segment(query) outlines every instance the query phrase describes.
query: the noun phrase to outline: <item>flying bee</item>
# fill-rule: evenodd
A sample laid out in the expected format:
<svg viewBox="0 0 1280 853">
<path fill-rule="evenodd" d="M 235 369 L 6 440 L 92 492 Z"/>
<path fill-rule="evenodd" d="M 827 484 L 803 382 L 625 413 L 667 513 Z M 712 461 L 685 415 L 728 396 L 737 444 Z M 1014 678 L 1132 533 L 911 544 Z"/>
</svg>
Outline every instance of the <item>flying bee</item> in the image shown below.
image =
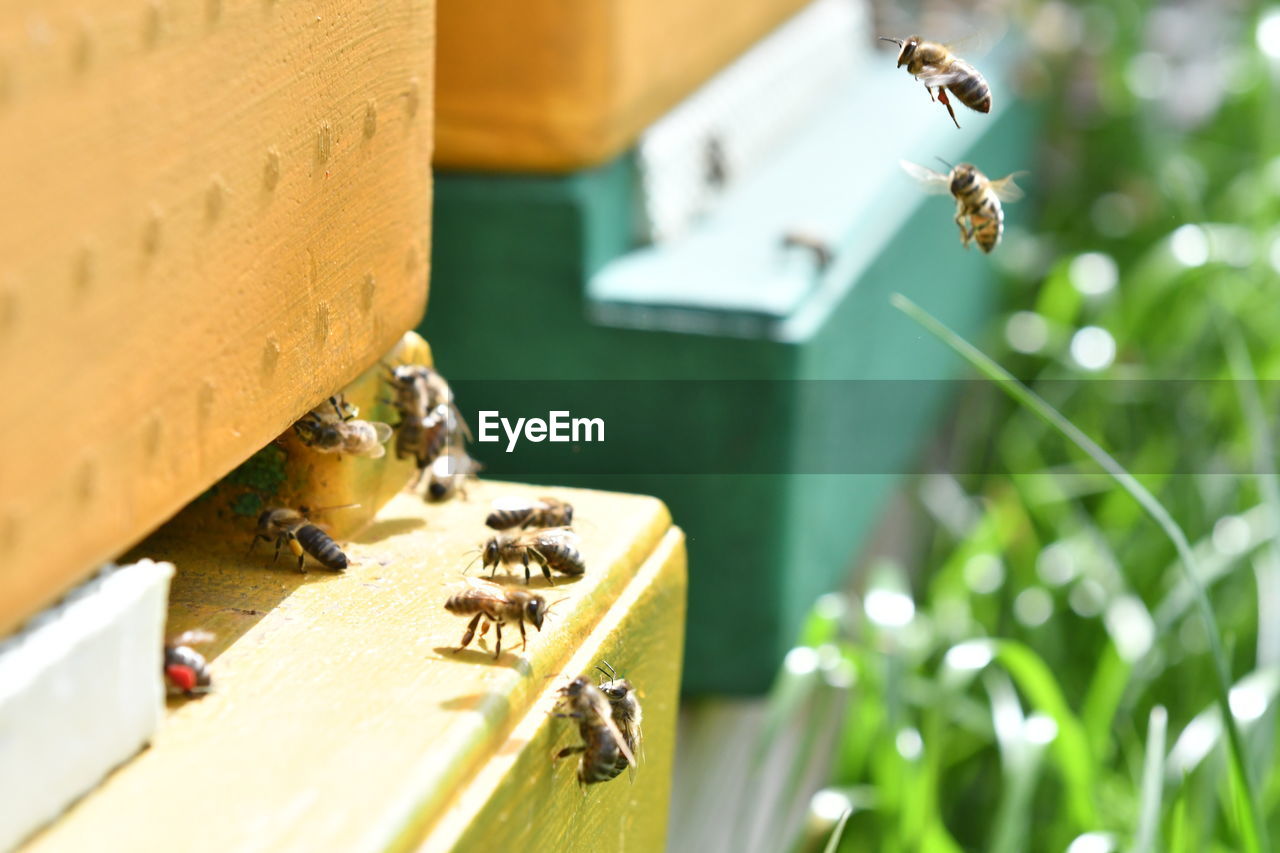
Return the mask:
<svg viewBox="0 0 1280 853">
<path fill-rule="evenodd" d="M 1022 197 L 1022 191 L 1012 182 L 1020 173 L 1015 173 L 998 180 L 990 180 L 971 164 L 963 163 L 951 168 L 947 176 L 922 166 L 903 160 L 900 165 L 911 176 L 921 183 L 927 192 L 938 193 L 950 192 L 957 201 L 955 221 L 959 229 L 963 246 L 967 249 L 971 241 L 975 241 L 984 253 L 990 253 L 1000 241 L 1003 231 L 1003 212 L 1001 201 L 1014 202 Z"/>
<path fill-rule="evenodd" d="M 480 463 L 470 457 L 462 447 L 456 445 L 447 452 L 437 457 L 430 466 L 426 497 L 428 501 L 437 502 L 448 500 L 459 494 L 466 496 L 466 481 L 474 477 L 483 467 Z"/>
<path fill-rule="evenodd" d="M 294 424 L 294 429 L 304 444 L 320 452 L 365 456 L 378 459 L 385 454 L 384 444 L 391 438 L 392 430 L 388 424 L 356 419 L 352 412 L 357 411 L 344 402 L 339 403 L 339 398 L 332 397 L 328 400 L 333 406 L 334 414 L 319 408 L 310 412 Z"/>
<path fill-rule="evenodd" d="M 165 644 L 163 669 L 168 685 L 168 693 L 180 693 L 188 697 L 210 692 L 212 688 L 212 678 L 207 662 L 201 654 L 190 648 L 190 644 L 205 643 L 214 640 L 214 635 L 206 631 L 195 630 L 182 633 Z"/>
<path fill-rule="evenodd" d="M 531 562 L 539 565 L 549 584 L 553 584 L 551 571 L 569 575 L 582 575 L 585 570 L 585 563 L 578 549 L 577 535 L 567 527 L 526 529 L 516 534 L 498 534 L 487 540 L 482 549 L 482 566 L 496 571 L 499 565 L 521 564 L 524 569 L 526 584 L 530 579 L 530 566 Z"/>
<path fill-rule="evenodd" d="M 492 509 L 485 522 L 488 527 L 498 530 L 506 530 L 517 527 L 525 528 L 548 527 L 569 527 L 572 523 L 574 510 L 572 504 L 549 497 L 544 497 L 535 500 L 512 496 L 497 499 L 493 502 Z"/>
<path fill-rule="evenodd" d="M 881 37 L 881 39 L 899 45 L 900 49 L 897 59 L 897 67 L 906 66 L 908 72 L 925 85 L 931 99 L 935 98 L 945 106 L 956 127 L 960 127 L 947 93 L 948 91 L 964 105 L 977 112 L 989 113 L 992 105 L 991 90 L 984 77 L 968 62 L 952 54 L 948 47 L 939 43 L 927 41 L 916 35 L 904 40 Z"/>
<path fill-rule="evenodd" d="M 514 622 L 520 630 L 523 650 L 528 646 L 524 624 L 528 622 L 540 631 L 549 608 L 542 596 L 523 589 L 506 587 L 487 581 L 471 579 L 466 587 L 448 598 L 444 604 L 446 611 L 461 616 L 473 616 L 467 626 L 457 651 L 466 648 L 474 638 L 478 627 L 481 637 L 487 632 L 490 623 L 494 624 L 496 643 L 494 658 L 500 657 L 502 625 Z"/>
<path fill-rule="evenodd" d="M 642 712 L 636 692 L 630 682 L 619 677 L 609 662 L 602 662 L 604 667 L 598 666 L 596 668 L 606 680 L 599 684 L 598 689 L 608 698 L 612 711 L 612 719 L 622 735 L 627 746 L 634 755 L 642 754 L 642 734 L 641 730 Z M 634 775 L 634 765 L 628 764 L 623 756 L 619 755 L 615 776 L 628 767 Z"/>
<path fill-rule="evenodd" d="M 275 543 L 275 554 L 273 561 L 278 559 L 282 545 L 287 544 L 289 548 L 298 558 L 298 571 L 305 572 L 305 555 L 309 554 L 325 568 L 336 571 L 347 569 L 349 563 L 348 558 L 331 537 L 319 527 L 310 521 L 308 509 L 271 508 L 261 512 L 257 524 L 257 531 L 250 545 L 250 551 L 259 539 Z M 331 507 L 335 509 L 347 507 Z"/>
<path fill-rule="evenodd" d="M 635 757 L 624 734 L 614 720 L 614 711 L 608 696 L 593 684 L 589 676 L 584 675 L 576 678 L 561 690 L 556 707 L 556 715 L 576 719 L 583 744 L 562 749 L 556 756 L 556 760 L 575 754 L 581 754 L 577 772 L 578 782 L 583 785 L 604 782 L 617 777 L 627 766 L 635 764 Z"/>
</svg>

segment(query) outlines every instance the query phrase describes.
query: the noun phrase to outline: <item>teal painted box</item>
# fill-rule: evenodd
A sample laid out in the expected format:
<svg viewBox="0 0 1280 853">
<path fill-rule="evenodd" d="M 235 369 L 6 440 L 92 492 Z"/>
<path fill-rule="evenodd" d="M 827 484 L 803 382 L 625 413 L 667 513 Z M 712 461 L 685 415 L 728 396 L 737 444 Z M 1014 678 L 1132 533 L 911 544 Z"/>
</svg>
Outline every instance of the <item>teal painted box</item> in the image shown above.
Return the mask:
<svg viewBox="0 0 1280 853">
<path fill-rule="evenodd" d="M 767 688 L 815 596 L 844 584 L 888 496 L 943 413 L 958 364 L 948 352 L 889 304 L 890 293 L 901 291 L 969 337 L 981 333 L 992 315 L 997 278 L 989 258 L 960 246 L 950 197 L 926 197 L 898 167 L 899 157 L 937 166 L 934 157 L 970 160 L 995 177 L 1027 167 L 1035 116 L 1016 103 L 985 116 L 962 112 L 963 132 L 892 61 L 855 79 L 763 168 L 729 191 L 721 206 L 684 238 L 662 247 L 635 246 L 640 191 L 634 157 L 562 178 L 437 174 L 431 311 L 422 330 L 469 416 L 484 408 L 524 413 L 571 407 L 563 397 L 601 401 L 617 440 L 578 454 L 545 455 L 546 445 L 507 455 L 497 444 L 473 447 L 488 476 L 647 493 L 663 498 L 689 537 L 690 593 L 684 684 L 686 693 L 759 693 Z M 825 268 L 813 251 L 786 245 L 785 233 L 803 225 L 832 255 Z"/>
</svg>

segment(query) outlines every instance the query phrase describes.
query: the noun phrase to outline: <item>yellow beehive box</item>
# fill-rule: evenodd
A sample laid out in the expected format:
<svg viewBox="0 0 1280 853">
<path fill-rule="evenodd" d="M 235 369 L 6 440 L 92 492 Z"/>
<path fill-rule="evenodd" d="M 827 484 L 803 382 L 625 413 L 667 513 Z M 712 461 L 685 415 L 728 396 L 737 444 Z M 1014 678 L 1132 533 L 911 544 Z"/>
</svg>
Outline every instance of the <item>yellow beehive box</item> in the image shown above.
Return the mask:
<svg viewBox="0 0 1280 853">
<path fill-rule="evenodd" d="M 620 152 L 647 126 L 808 0 L 485 0 L 441 0 L 439 14 L 436 164 L 444 167 L 512 171 L 568 171 L 599 163 Z"/>
<path fill-rule="evenodd" d="M 426 302 L 432 128 L 433 0 L 288 3 L 259 0 L 144 1 L 19 0 L 0 9 L 0 150 L 4 155 L 5 208 L 0 217 L 0 379 L 7 411 L 0 440 L 0 636 L 58 596 L 99 563 L 131 545 L 333 391 L 360 374 L 417 322 Z"/>
<path fill-rule="evenodd" d="M 205 629 L 217 636 L 199 649 L 209 658 L 214 692 L 193 700 L 176 700 L 151 745 L 29 842 L 22 853 L 264 850 L 359 853 L 458 850 L 654 851 L 662 849 L 670 791 L 684 630 L 686 577 L 684 537 L 660 501 L 642 496 L 479 482 L 463 498 L 430 507 L 408 494 L 394 498 L 353 542 L 343 544 L 352 564 L 344 573 L 297 573 L 287 561 L 244 553 L 244 542 L 162 528 L 137 550 L 172 560 L 179 567 L 172 586 L 168 632 Z M 557 576 L 553 588 L 537 573 L 527 588 L 518 571 L 502 582 L 543 595 L 551 605 L 540 631 L 529 628 L 526 649 L 514 624 L 505 626 L 501 656 L 496 658 L 493 631 L 461 652 L 456 649 L 467 622 L 442 606 L 466 582 L 465 567 L 490 530 L 483 525 L 492 499 L 514 495 L 533 499 L 549 492 L 573 504 L 586 570 L 580 577 Z M 605 660 L 636 687 L 643 712 L 643 747 L 637 772 L 582 789 L 575 778 L 576 757 L 553 760 L 560 750 L 581 742 L 574 720 L 554 716 L 558 689 Z"/>
</svg>

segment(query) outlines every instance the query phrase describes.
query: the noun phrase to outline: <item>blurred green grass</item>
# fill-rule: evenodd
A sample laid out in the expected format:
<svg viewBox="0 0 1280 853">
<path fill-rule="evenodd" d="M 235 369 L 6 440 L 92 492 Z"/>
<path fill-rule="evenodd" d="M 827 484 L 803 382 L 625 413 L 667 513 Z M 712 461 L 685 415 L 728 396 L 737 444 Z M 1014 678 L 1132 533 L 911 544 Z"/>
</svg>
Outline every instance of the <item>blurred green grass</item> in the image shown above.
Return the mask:
<svg viewBox="0 0 1280 853">
<path fill-rule="evenodd" d="M 780 676 L 756 753 L 766 756 L 788 728 L 810 724 L 812 708 L 837 696 L 845 714 L 828 786 L 813 797 L 804 836 L 776 849 L 822 850 L 843 813 L 840 851 L 1227 851 L 1268 849 L 1280 819 L 1274 749 L 1280 669 L 1280 504 L 1273 437 L 1280 413 L 1280 233 L 1280 8 L 1246 3 L 1046 3 L 1021 3 L 1014 19 L 1031 43 L 1023 78 L 1045 105 L 1047 125 L 1039 164 L 1033 173 L 1034 227 L 1009 233 L 994 257 L 1005 277 L 1007 312 L 979 348 L 1062 411 L 1073 427 L 1125 461 L 1133 481 L 1117 487 L 1051 424 L 992 386 L 969 393 L 951 427 L 947 463 L 920 483 L 926 524 L 917 561 L 877 563 L 859 600 L 830 597 L 818 602 L 799 642 L 826 662 Z M 832 756 L 799 750 L 792 776 Z M 851 668 L 853 679 L 828 677 L 838 664 Z M 1258 815 L 1251 819 L 1248 788 L 1256 790 Z M 1241 778 L 1232 752 L 1243 755 L 1248 779 Z M 1190 540 L 1181 555 L 1171 526 Z M 1168 380 L 1200 380 L 1193 390 Z"/>
</svg>

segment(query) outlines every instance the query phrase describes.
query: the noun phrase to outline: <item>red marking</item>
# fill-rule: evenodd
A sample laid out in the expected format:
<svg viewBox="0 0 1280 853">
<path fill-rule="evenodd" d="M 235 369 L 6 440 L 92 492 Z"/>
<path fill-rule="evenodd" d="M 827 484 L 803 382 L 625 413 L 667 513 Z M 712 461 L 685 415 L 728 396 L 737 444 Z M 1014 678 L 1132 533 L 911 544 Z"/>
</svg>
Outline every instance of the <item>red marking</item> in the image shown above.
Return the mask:
<svg viewBox="0 0 1280 853">
<path fill-rule="evenodd" d="M 197 685 L 197 675 L 191 667 L 178 664 L 172 664 L 165 667 L 165 674 L 174 685 L 184 692 L 190 693 Z"/>
</svg>

